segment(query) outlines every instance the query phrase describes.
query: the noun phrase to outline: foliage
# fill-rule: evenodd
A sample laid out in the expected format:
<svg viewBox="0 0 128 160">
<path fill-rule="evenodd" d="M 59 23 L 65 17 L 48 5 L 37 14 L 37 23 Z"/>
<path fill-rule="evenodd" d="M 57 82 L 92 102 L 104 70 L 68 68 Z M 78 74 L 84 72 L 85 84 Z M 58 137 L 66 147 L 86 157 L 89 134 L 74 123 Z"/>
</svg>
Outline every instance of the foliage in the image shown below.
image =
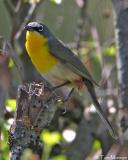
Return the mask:
<svg viewBox="0 0 128 160">
<path fill-rule="evenodd" d="M 55 144 L 60 142 L 61 138 L 60 134 L 58 132 L 54 132 L 50 133 L 48 130 L 44 130 L 41 135 L 41 139 L 44 143 L 44 152 L 42 156 L 42 160 L 47 160 L 49 156 L 52 149 L 53 145 L 55 145 Z"/>
<path fill-rule="evenodd" d="M 9 129 L 7 122 L 5 121 L 1 121 L 0 124 L 0 150 L 1 148 L 0 159 L 3 160 L 8 160 L 9 158 L 9 153 L 8 138 L 8 127 Z"/>
</svg>

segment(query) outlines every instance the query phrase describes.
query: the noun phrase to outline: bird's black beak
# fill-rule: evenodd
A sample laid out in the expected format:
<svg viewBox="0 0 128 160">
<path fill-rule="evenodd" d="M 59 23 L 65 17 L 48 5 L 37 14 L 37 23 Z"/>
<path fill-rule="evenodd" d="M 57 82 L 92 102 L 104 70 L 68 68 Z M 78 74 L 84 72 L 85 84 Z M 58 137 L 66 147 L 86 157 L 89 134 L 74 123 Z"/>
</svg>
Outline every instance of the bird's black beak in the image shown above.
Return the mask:
<svg viewBox="0 0 128 160">
<path fill-rule="evenodd" d="M 33 27 L 29 25 L 27 25 L 23 28 L 28 31 L 33 31 Z"/>
</svg>

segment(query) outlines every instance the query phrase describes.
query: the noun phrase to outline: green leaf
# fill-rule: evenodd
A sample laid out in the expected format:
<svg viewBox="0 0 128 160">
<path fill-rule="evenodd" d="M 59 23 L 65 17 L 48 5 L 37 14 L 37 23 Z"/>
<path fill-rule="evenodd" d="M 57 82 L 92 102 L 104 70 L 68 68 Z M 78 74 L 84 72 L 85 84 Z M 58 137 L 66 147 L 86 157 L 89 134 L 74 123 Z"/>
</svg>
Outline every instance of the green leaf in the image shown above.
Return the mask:
<svg viewBox="0 0 128 160">
<path fill-rule="evenodd" d="M 61 138 L 61 134 L 60 136 L 59 132 L 50 132 L 47 130 L 46 130 L 42 132 L 41 136 L 41 140 L 45 142 L 45 144 L 52 146 L 53 145 L 60 142 Z"/>
<path fill-rule="evenodd" d="M 16 99 L 7 99 L 6 102 L 6 106 L 8 106 L 11 111 L 15 111 L 16 109 Z"/>
<path fill-rule="evenodd" d="M 0 148 L 1 152 L 0 157 L 1 160 L 8 160 L 9 158 L 9 152 L 8 137 L 8 132 L 7 125 L 6 121 L 2 120 L 0 122 L 1 138 L 0 143 Z"/>
<path fill-rule="evenodd" d="M 66 156 L 62 155 L 58 155 L 60 156 L 56 156 L 50 160 L 67 160 Z"/>
<path fill-rule="evenodd" d="M 14 67 L 14 62 L 12 58 L 10 58 L 8 66 L 10 68 Z"/>
<path fill-rule="evenodd" d="M 104 50 L 105 55 L 111 56 L 115 56 L 116 50 L 115 46 L 110 46 L 112 47 L 106 48 Z"/>
<path fill-rule="evenodd" d="M 93 144 L 93 150 L 95 151 L 100 149 L 101 148 L 101 144 L 99 140 L 95 140 Z"/>
</svg>

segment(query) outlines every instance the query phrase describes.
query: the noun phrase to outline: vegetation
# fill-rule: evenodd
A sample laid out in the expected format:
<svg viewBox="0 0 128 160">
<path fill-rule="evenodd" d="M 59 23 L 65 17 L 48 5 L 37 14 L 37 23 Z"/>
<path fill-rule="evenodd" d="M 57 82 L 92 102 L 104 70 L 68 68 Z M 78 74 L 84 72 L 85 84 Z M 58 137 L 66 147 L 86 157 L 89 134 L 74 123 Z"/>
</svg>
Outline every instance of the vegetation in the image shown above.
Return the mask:
<svg viewBox="0 0 128 160">
<path fill-rule="evenodd" d="M 15 159 L 10 153 L 11 149 L 11 141 L 13 138 L 10 134 L 10 127 L 13 123 L 15 117 L 17 100 L 18 97 L 17 90 L 20 85 L 33 82 L 38 83 L 44 80 L 33 66 L 25 50 L 25 35 L 24 26 L 31 21 L 37 21 L 48 25 L 52 32 L 68 46 L 78 55 L 100 86 L 96 88 L 97 97 L 103 109 L 112 125 L 119 135 L 119 139 L 116 141 L 110 136 L 106 128 L 96 112 L 86 89 L 80 94 L 77 90 L 66 105 L 66 112 L 64 115 L 63 113 L 65 109 L 63 105 L 57 105 L 56 112 L 51 123 L 41 132 L 40 139 L 43 145 L 42 144 L 41 160 L 83 160 L 85 159 L 90 160 L 103 159 L 103 157 L 113 158 L 114 157 L 127 159 L 128 157 L 127 141 L 128 137 L 127 133 L 128 119 L 127 121 L 128 93 L 128 72 L 127 68 L 128 58 L 127 52 L 128 48 L 128 31 L 127 27 L 128 19 L 127 0 L 111 0 L 96 0 L 92 1 L 88 0 L 2 0 L 0 3 L 0 84 L 0 160 L 9 160 L 10 158 Z M 39 155 L 34 153 L 30 148 L 26 148 L 21 155 L 21 159 L 26 160 L 30 159 L 35 160 L 39 160 Z M 68 92 L 67 87 L 62 87 L 57 95 L 60 97 L 66 97 Z"/>
</svg>

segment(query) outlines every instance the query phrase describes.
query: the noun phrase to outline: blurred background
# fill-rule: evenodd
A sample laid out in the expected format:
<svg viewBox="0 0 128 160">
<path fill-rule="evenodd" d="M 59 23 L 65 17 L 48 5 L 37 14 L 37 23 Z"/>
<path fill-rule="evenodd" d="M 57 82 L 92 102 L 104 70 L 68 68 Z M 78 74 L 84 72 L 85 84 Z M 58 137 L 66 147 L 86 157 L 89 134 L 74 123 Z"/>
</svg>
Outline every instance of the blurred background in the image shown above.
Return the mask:
<svg viewBox="0 0 128 160">
<path fill-rule="evenodd" d="M 14 114 L 16 110 L 16 104 L 17 88 L 21 83 L 34 81 L 38 82 L 43 79 L 33 66 L 25 50 L 25 35 L 24 26 L 31 21 L 37 21 L 46 24 L 54 34 L 57 37 L 63 41 L 81 59 L 88 69 L 93 77 L 101 87 L 96 88 L 97 97 L 103 109 L 114 128 L 118 131 L 117 115 L 118 107 L 118 87 L 116 65 L 116 52 L 114 34 L 114 23 L 112 5 L 111 0 L 42 0 L 1 0 L 0 3 L 0 110 L 0 159 L 5 160 L 9 160 L 8 132 L 9 128 L 13 121 Z M 46 148 L 45 154 L 52 160 L 64 160 L 68 159 L 73 160 L 94 160 L 103 158 L 103 156 L 115 155 L 115 151 L 119 150 L 119 146 L 109 134 L 103 123 L 97 114 L 88 94 L 85 89 L 84 93 L 75 92 L 67 105 L 65 114 L 63 114 L 64 108 L 58 108 L 55 117 L 49 127 L 44 132 L 45 136 L 41 139 L 45 142 Z M 66 96 L 68 92 L 67 88 L 63 87 L 59 94 Z"/>
</svg>

